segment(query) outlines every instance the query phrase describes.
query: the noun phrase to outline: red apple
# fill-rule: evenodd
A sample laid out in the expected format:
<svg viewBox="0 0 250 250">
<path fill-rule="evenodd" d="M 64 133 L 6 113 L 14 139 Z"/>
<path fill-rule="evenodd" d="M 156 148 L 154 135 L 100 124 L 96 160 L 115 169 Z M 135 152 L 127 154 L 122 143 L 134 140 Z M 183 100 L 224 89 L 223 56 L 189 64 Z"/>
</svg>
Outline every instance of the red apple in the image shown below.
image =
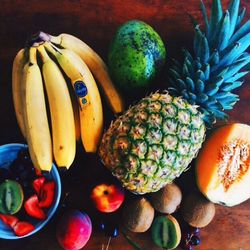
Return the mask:
<svg viewBox="0 0 250 250">
<path fill-rule="evenodd" d="M 108 213 L 113 212 L 119 208 L 124 200 L 124 193 L 123 189 L 119 186 L 111 184 L 112 185 L 105 184 L 102 184 L 98 185 L 93 189 L 91 194 L 91 198 L 94 202 L 97 209 L 102 212 Z"/>
<path fill-rule="evenodd" d="M 65 250 L 77 250 L 81 249 L 85 246 L 89 239 L 91 235 L 92 231 L 92 224 L 90 219 L 88 215 L 77 210 L 70 210 L 61 217 L 58 223 L 56 230 L 56 236 L 59 243 Z"/>
</svg>

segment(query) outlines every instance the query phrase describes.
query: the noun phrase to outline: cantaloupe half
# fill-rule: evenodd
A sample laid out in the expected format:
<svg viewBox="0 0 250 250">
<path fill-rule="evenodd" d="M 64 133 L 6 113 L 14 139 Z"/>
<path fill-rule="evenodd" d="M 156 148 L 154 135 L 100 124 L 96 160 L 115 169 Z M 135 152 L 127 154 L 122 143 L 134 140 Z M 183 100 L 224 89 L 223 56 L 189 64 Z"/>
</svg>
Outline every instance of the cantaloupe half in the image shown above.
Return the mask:
<svg viewBox="0 0 250 250">
<path fill-rule="evenodd" d="M 196 162 L 196 174 L 197 184 L 200 190 L 210 201 L 227 206 L 233 206 L 241 203 L 249 198 L 250 198 L 250 126 L 238 123 L 227 125 L 218 129 L 207 139 L 199 153 Z"/>
</svg>

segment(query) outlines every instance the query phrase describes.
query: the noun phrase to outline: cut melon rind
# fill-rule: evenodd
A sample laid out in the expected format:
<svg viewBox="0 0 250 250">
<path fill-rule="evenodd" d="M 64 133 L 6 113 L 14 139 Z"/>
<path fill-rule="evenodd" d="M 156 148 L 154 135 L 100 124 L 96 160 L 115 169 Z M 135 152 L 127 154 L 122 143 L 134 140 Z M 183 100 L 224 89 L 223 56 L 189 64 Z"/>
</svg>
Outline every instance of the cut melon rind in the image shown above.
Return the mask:
<svg viewBox="0 0 250 250">
<path fill-rule="evenodd" d="M 235 123 L 224 126 L 218 129 L 207 139 L 198 155 L 196 162 L 196 176 L 197 184 L 200 190 L 210 201 L 227 206 L 233 206 L 241 203 L 249 198 L 250 198 L 250 144 L 250 126 L 245 124 Z"/>
</svg>

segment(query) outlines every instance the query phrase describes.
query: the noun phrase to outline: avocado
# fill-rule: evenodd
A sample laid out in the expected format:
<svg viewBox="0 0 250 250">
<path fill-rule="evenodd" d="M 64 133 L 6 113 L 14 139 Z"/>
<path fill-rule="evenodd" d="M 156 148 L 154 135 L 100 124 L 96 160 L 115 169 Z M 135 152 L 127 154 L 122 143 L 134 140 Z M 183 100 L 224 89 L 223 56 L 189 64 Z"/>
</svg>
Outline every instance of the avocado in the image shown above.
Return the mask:
<svg viewBox="0 0 250 250">
<path fill-rule="evenodd" d="M 144 22 L 137 20 L 131 20 L 122 25 L 117 31 L 109 47 L 108 60 L 109 70 L 112 78 L 116 85 L 122 90 L 127 92 L 131 92 L 137 89 L 148 87 L 155 77 L 158 75 L 165 63 L 166 55 L 166 50 L 162 39 L 152 27 Z"/>
</svg>

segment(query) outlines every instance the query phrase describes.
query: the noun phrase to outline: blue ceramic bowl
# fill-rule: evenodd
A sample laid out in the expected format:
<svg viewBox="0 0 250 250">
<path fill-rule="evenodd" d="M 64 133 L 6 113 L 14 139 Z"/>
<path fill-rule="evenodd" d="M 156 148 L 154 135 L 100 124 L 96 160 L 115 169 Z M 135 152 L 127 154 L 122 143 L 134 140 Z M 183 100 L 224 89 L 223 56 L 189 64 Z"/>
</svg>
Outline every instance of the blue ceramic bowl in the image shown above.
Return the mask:
<svg viewBox="0 0 250 250">
<path fill-rule="evenodd" d="M 45 226 L 55 213 L 59 203 L 61 195 L 61 184 L 60 177 L 58 173 L 57 169 L 54 164 L 49 174 L 49 179 L 54 180 L 56 184 L 55 197 L 54 201 L 52 205 L 47 211 L 47 218 L 44 220 L 40 221 L 31 219 L 30 222 L 36 227 L 33 231 L 26 235 L 21 237 L 19 237 L 15 235 L 11 228 L 2 223 L 1 219 L 0 222 L 0 238 L 5 239 L 19 239 L 33 235 Z M 17 155 L 20 149 L 25 148 L 28 146 L 24 144 L 20 144 L 14 143 L 12 144 L 8 144 L 0 146 L 0 168 L 8 168 L 13 161 L 17 158 Z"/>
</svg>

